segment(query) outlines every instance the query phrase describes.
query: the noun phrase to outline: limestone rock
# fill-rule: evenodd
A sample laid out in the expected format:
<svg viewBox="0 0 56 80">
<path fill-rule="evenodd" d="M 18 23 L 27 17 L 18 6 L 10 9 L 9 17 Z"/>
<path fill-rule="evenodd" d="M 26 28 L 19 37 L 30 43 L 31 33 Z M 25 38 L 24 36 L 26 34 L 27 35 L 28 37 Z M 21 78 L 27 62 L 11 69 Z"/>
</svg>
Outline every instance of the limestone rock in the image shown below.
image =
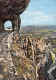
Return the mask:
<svg viewBox="0 0 56 80">
<path fill-rule="evenodd" d="M 26 9 L 30 1 L 31 0 L 0 0 L 0 31 L 3 31 L 4 29 L 4 23 L 8 20 L 12 21 L 13 29 L 14 30 L 16 26 L 17 30 L 19 30 L 20 26 L 20 21 L 21 23 L 19 15 Z"/>
<path fill-rule="evenodd" d="M 14 33 L 13 39 L 13 43 L 11 45 L 11 51 L 13 62 L 15 66 L 18 73 L 19 79 L 23 78 L 21 79 L 24 80 L 22 79 L 28 80 L 49 80 L 45 72 L 46 65 L 45 67 L 45 65 L 48 61 L 48 57 L 50 54 L 51 42 L 47 39 L 49 38 L 39 38 L 35 37 L 37 38 L 23 37 L 19 35 L 15 35 Z M 33 74 L 31 73 L 33 70 Z M 51 58 L 49 57 L 50 58 L 49 60 L 49 62 Z M 30 68 L 31 65 L 31 70 Z M 34 75 L 35 74 L 37 75 Z M 33 76 L 33 79 L 32 78 Z"/>
</svg>

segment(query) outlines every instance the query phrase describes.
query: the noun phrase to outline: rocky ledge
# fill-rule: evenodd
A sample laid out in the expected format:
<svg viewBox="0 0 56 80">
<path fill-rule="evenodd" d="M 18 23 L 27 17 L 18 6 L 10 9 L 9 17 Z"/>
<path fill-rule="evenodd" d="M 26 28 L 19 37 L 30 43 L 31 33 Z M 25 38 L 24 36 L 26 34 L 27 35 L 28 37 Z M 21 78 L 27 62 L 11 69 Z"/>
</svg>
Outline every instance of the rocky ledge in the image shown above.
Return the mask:
<svg viewBox="0 0 56 80">
<path fill-rule="evenodd" d="M 5 38 L 3 38 L 3 39 L 0 46 L 0 80 L 50 80 L 48 76 L 47 72 L 49 69 L 53 61 L 51 57 L 50 51 L 51 47 L 51 42 L 47 39 L 49 38 L 35 38 L 23 37 L 18 34 L 14 32 L 11 33 L 5 36 Z"/>
</svg>

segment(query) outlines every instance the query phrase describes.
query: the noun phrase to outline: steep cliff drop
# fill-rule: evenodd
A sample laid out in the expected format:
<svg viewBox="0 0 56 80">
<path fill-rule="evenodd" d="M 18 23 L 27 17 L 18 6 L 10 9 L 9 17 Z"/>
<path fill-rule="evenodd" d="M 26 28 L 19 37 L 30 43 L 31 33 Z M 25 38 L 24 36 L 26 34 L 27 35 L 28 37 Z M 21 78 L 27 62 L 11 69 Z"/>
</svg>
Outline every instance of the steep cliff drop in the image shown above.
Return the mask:
<svg viewBox="0 0 56 80">
<path fill-rule="evenodd" d="M 21 22 L 20 18 L 20 14 L 24 11 L 25 11 L 25 10 L 27 7 L 30 1 L 31 0 L 0 0 L 0 31 L 4 31 L 4 23 L 9 20 L 12 22 L 13 30 L 13 31 L 16 30 L 19 32 Z"/>
</svg>

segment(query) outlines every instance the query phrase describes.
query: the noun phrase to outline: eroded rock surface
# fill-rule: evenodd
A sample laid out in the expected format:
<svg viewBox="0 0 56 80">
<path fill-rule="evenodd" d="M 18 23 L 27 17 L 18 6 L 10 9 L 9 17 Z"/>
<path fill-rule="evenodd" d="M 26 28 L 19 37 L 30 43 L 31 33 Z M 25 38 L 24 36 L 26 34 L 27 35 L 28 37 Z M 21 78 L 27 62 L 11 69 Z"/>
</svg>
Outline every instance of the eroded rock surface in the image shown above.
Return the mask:
<svg viewBox="0 0 56 80">
<path fill-rule="evenodd" d="M 51 44 L 49 40 L 47 39 L 49 38 L 35 38 L 23 37 L 17 34 L 14 34 L 13 37 L 13 42 L 11 46 L 11 53 L 13 61 L 14 64 L 17 70 L 18 74 L 19 77 L 20 75 L 19 79 L 21 79 L 22 78 L 23 80 L 23 76 L 24 74 L 24 79 L 27 80 L 49 80 L 47 74 L 46 76 L 45 70 L 46 66 L 45 66 L 47 62 L 47 66 L 48 65 L 47 61 L 48 63 L 48 58 L 52 59 L 48 56 L 50 56 L 49 52 L 50 53 Z M 50 65 L 52 61 L 50 60 L 49 59 L 50 64 L 49 63 L 49 67 Z M 31 73 L 32 71 L 33 69 L 33 74 Z M 30 74 L 30 77 L 27 75 Z M 30 68 L 31 65 L 31 70 Z M 47 70 L 46 71 L 47 73 Z"/>
<path fill-rule="evenodd" d="M 0 31 L 3 31 L 4 29 L 4 23 L 8 20 L 12 21 L 13 30 L 15 30 L 15 26 L 17 31 L 18 30 L 19 32 L 20 27 L 21 19 L 20 21 L 20 16 L 19 16 L 27 7 L 30 1 L 31 0 L 0 0 Z"/>
<path fill-rule="evenodd" d="M 50 80 L 48 77 L 47 72 L 49 69 L 53 61 L 51 57 L 50 51 L 51 45 L 50 40 L 49 42 L 48 38 L 41 38 L 43 37 L 39 38 L 35 38 L 23 37 L 18 34 L 14 32 L 12 32 L 12 33 L 5 36 L 2 41 L 0 47 L 0 79 L 5 80 Z"/>
<path fill-rule="evenodd" d="M 9 34 L 7 36 L 4 37 L 0 45 L 1 47 L 0 47 L 0 80 L 18 80 L 17 75 L 15 75 L 16 72 L 15 72 L 15 68 L 12 61 L 11 55 L 9 50 L 9 46 L 11 44 L 11 40 L 10 40 L 12 36 L 12 34 L 11 35 Z M 9 39 L 8 36 L 9 36 Z M 10 36 L 9 35 L 10 35 Z M 9 42 L 9 43 L 8 43 Z"/>
</svg>

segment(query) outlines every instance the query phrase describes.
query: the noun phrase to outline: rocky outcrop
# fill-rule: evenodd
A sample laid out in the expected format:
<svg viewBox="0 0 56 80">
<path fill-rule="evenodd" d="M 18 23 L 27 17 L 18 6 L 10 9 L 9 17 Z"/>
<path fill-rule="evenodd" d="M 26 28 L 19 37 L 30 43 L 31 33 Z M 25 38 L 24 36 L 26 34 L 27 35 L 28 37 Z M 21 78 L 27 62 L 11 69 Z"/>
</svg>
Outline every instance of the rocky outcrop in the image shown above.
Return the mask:
<svg viewBox="0 0 56 80">
<path fill-rule="evenodd" d="M 39 38 L 35 38 L 23 37 L 18 34 L 14 32 L 10 34 L 9 34 L 3 38 L 3 39 L 0 46 L 0 78 L 1 80 L 50 80 L 52 77 L 51 77 L 50 76 L 51 73 L 49 73 L 51 70 L 52 72 L 53 76 L 55 76 L 54 73 L 54 71 L 55 70 L 56 70 L 56 65 L 54 70 L 53 65 L 54 67 L 54 63 L 52 66 L 53 61 L 52 59 L 53 55 L 52 57 L 50 53 L 51 44 L 49 40 L 47 39 L 49 38 L 41 38 L 43 37 Z M 53 71 L 52 70 L 52 68 L 53 70 Z M 49 76 L 50 78 L 50 79 L 49 78 Z"/>
<path fill-rule="evenodd" d="M 3 31 L 4 29 L 4 23 L 8 20 L 10 20 L 12 22 L 13 30 L 15 30 L 15 29 L 19 31 L 21 22 L 20 18 L 20 14 L 26 9 L 30 1 L 31 0 L 0 0 L 0 31 Z"/>
<path fill-rule="evenodd" d="M 24 52 L 23 46 L 21 45 L 20 36 L 16 34 L 13 36 L 13 42 L 10 48 L 12 49 L 10 51 L 11 52 L 12 60 L 13 60 L 13 63 L 16 69 L 18 75 L 19 80 L 37 80 L 35 79 L 36 77 L 35 77 L 36 75 L 35 74 L 37 74 L 35 73 L 35 66 L 34 63 L 30 60 L 28 58 L 26 58 L 26 56 L 25 56 L 25 52 Z M 15 36 L 16 35 L 16 36 Z M 17 36 L 18 36 L 18 37 Z M 19 39 L 19 40 L 18 40 Z M 18 41 L 18 42 L 17 42 Z"/>
<path fill-rule="evenodd" d="M 24 54 L 24 52 L 21 45 L 17 44 L 15 40 L 11 39 L 13 38 L 13 33 L 14 32 L 10 33 L 3 38 L 1 42 L 0 49 L 0 80 L 35 80 L 35 66 L 32 61 L 26 58 Z"/>
<path fill-rule="evenodd" d="M 6 35 L 1 42 L 0 47 L 1 45 L 0 50 L 0 80 L 19 80 L 17 77 L 15 70 L 15 68 L 12 61 L 11 55 L 9 49 L 10 45 L 12 41 L 12 38 L 11 40 L 13 33 Z"/>
<path fill-rule="evenodd" d="M 46 68 L 45 64 L 46 66 L 46 61 L 47 63 L 48 61 L 47 57 L 48 58 L 52 59 L 51 58 L 47 56 L 51 55 L 49 54 L 50 52 L 51 44 L 49 40 L 47 39 L 49 38 L 32 38 L 19 36 L 17 33 L 13 35 L 13 42 L 11 46 L 11 53 L 13 61 L 14 64 L 17 70 L 18 74 L 18 76 L 20 76 L 19 79 L 23 78 L 22 79 L 24 78 L 22 77 L 23 75 L 27 78 L 24 80 L 28 80 L 29 76 L 28 78 L 28 74 L 27 76 L 28 73 L 31 75 L 29 80 L 33 80 L 34 79 L 35 80 L 49 80 L 47 74 L 46 76 L 45 70 L 46 72 L 48 71 L 44 69 Z M 31 69 L 29 68 L 31 64 L 32 68 Z M 32 71 L 33 68 L 33 74 L 31 73 Z M 49 59 L 50 63 L 51 63 L 51 62 Z M 28 66 L 29 67 L 26 66 L 27 64 Z M 48 62 L 47 64 L 48 66 Z M 27 74 L 26 73 L 27 70 Z M 21 74 L 21 76 L 19 75 Z M 31 78 L 33 77 L 33 79 Z M 33 75 L 34 74 L 36 75 Z"/>
</svg>

